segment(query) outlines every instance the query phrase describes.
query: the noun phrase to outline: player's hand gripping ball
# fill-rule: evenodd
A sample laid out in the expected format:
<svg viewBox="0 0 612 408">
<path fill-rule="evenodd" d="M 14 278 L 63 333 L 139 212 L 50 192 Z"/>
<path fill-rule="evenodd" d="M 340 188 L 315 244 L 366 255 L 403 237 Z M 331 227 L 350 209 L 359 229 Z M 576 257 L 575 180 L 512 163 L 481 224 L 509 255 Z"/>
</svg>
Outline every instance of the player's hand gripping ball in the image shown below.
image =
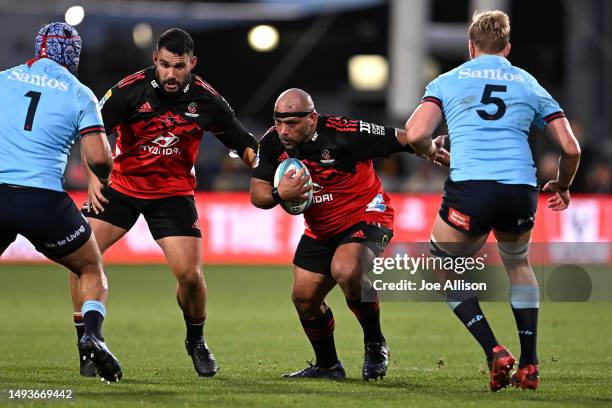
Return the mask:
<svg viewBox="0 0 612 408">
<path fill-rule="evenodd" d="M 274 187 L 278 187 L 282 178 L 284 177 L 286 173 L 292 170 L 296 170 L 292 178 L 296 177 L 300 170 L 304 169 L 304 173 L 303 177 L 308 177 L 308 180 L 304 186 L 312 186 L 312 181 L 308 169 L 300 160 L 293 158 L 289 158 L 280 163 L 276 170 L 273 183 Z M 280 202 L 281 207 L 287 212 L 292 215 L 296 215 L 301 214 L 308 209 L 312 202 L 313 198 L 312 188 L 307 194 L 308 198 L 304 199 L 288 200 Z"/>
</svg>

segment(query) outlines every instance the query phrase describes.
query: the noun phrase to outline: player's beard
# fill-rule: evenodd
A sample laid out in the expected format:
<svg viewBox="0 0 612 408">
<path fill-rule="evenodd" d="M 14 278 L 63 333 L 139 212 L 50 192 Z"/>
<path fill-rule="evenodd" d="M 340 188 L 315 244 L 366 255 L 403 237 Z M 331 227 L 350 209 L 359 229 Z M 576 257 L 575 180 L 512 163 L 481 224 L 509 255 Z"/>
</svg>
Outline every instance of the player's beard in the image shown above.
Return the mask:
<svg viewBox="0 0 612 408">
<path fill-rule="evenodd" d="M 189 74 L 183 83 L 177 79 L 161 81 L 156 74 L 156 79 L 159 84 L 159 89 L 165 99 L 171 100 L 175 99 L 184 92 L 185 88 L 189 82 L 190 74 Z M 175 91 L 171 92 L 167 91 L 165 87 L 169 83 L 174 83 L 178 85 Z"/>
<path fill-rule="evenodd" d="M 177 97 L 183 92 L 186 84 L 182 84 L 177 80 L 173 80 L 171 81 L 165 81 L 161 82 L 161 86 L 160 87 L 165 97 L 169 99 L 173 99 Z M 177 86 L 175 91 L 167 91 L 165 85 L 169 83 L 173 83 L 177 85 Z"/>
<path fill-rule="evenodd" d="M 295 151 L 298 146 L 299 143 L 291 141 L 291 143 L 284 144 L 286 143 L 283 142 L 283 138 L 281 138 L 281 142 L 286 151 Z M 287 139 L 286 141 L 288 141 Z"/>
<path fill-rule="evenodd" d="M 176 79 L 170 79 L 172 80 L 167 80 L 162 82 L 161 85 L 162 85 L 162 89 L 168 93 L 175 93 L 179 92 L 184 89 L 184 84 L 180 82 Z M 175 90 L 176 91 L 170 92 L 171 91 L 166 91 L 166 85 L 175 85 L 177 86 Z"/>
</svg>

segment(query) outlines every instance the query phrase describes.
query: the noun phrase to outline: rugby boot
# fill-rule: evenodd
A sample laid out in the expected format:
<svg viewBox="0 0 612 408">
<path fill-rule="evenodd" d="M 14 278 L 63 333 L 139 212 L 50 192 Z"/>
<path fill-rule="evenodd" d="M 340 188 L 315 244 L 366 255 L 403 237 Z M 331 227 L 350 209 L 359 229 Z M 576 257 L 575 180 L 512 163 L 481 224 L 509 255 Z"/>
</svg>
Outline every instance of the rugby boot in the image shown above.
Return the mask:
<svg viewBox="0 0 612 408">
<path fill-rule="evenodd" d="M 96 377 L 96 368 L 92 360 L 87 358 L 87 356 L 81 352 L 81 348 L 79 346 L 81 341 L 77 342 L 77 346 L 79 353 L 79 357 L 80 375 L 84 377 Z"/>
<path fill-rule="evenodd" d="M 494 392 L 506 387 L 510 384 L 510 372 L 516 360 L 509 350 L 502 345 L 498 345 L 493 348 L 493 359 L 489 361 L 490 375 L 490 389 Z"/>
<path fill-rule="evenodd" d="M 324 368 L 317 365 L 313 365 L 312 362 L 307 362 L 309 366 L 302 370 L 292 373 L 283 374 L 281 378 L 316 378 L 339 379 L 343 379 L 347 376 L 341 362 L 340 362 L 329 368 Z"/>
<path fill-rule="evenodd" d="M 195 369 L 199 376 L 206 377 L 213 377 L 219 370 L 215 357 L 208 347 L 203 338 L 193 343 L 188 340 L 185 340 L 185 346 L 188 354 L 191 358 Z"/>
<path fill-rule="evenodd" d="M 512 386 L 517 387 L 524 389 L 529 389 L 536 390 L 539 385 L 540 380 L 539 377 L 539 370 L 537 364 L 529 364 L 524 367 L 514 371 L 511 377 L 511 382 Z"/>
<path fill-rule="evenodd" d="M 122 373 L 120 365 L 118 361 L 108 348 L 105 343 L 97 338 L 93 335 L 84 335 L 79 341 L 79 351 L 82 359 L 91 360 L 95 366 L 97 374 L 105 380 L 109 382 L 118 382 L 122 377 Z"/>
<path fill-rule="evenodd" d="M 362 371 L 362 378 L 366 381 L 373 379 L 383 378 L 386 374 L 388 366 L 388 360 L 390 353 L 387 344 L 384 342 L 367 342 L 364 347 L 364 359 Z"/>
</svg>

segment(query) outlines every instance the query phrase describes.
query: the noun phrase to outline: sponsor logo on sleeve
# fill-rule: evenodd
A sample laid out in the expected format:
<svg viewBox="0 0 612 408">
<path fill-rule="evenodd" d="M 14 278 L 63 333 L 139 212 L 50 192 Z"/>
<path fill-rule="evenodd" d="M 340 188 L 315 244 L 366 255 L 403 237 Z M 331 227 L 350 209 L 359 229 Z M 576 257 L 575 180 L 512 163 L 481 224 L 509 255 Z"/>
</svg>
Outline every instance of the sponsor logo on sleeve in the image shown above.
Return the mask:
<svg viewBox="0 0 612 408">
<path fill-rule="evenodd" d="M 384 136 L 386 134 L 384 126 L 379 125 L 362 121 L 359 121 L 360 127 L 360 131 L 361 133 L 365 133 Z"/>
<path fill-rule="evenodd" d="M 103 106 L 107 100 L 111 97 L 112 93 L 112 89 L 109 89 L 101 99 L 100 98 L 99 104 L 100 108 L 103 107 Z"/>
</svg>

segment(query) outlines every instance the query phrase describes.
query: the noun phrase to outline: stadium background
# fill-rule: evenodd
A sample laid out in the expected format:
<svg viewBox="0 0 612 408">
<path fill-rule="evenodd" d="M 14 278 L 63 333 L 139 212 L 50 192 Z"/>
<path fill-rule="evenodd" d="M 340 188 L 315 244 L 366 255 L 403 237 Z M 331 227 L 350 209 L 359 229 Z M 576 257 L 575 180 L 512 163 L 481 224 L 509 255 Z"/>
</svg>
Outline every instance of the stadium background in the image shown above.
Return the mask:
<svg viewBox="0 0 612 408">
<path fill-rule="evenodd" d="M 223 369 L 212 380 L 198 379 L 182 347 L 184 328 L 174 295 L 176 283 L 144 223 L 140 223 L 106 255 L 111 294 L 103 334 L 124 367 L 124 379 L 112 386 L 79 376 L 67 277 L 61 267 L 44 262 L 24 239 L 13 244 L 0 262 L 0 406 L 28 406 L 44 404 L 36 401 L 7 401 L 8 389 L 72 389 L 76 397 L 71 406 L 97 407 L 172 406 L 291 406 L 444 407 L 483 406 L 510 407 L 612 406 L 612 327 L 609 302 L 543 302 L 540 312 L 539 350 L 542 384 L 536 393 L 507 390 L 494 394 L 486 392 L 487 370 L 479 348 L 442 302 L 383 302 L 382 323 L 392 351 L 389 373 L 383 382 L 364 384 L 359 377 L 363 353 L 361 331 L 338 289 L 326 299 L 335 310 L 337 347 L 349 378 L 343 382 L 287 382 L 279 378 L 281 373 L 300 369 L 312 353 L 297 320 L 290 299 L 290 259 L 303 222 L 278 210 L 261 211 L 248 204 L 249 173 L 238 160 L 230 160 L 223 146 L 208 134 L 203 140 L 197 167 L 199 190 L 197 200 L 204 233 L 204 271 L 209 289 L 207 339 Z M 473 9 L 501 8 L 509 12 L 513 26 L 511 62 L 530 71 L 561 102 L 582 144 L 583 157 L 569 210 L 558 214 L 547 210 L 541 201 L 536 226 L 536 241 L 606 242 L 599 266 L 584 266 L 609 277 L 612 230 L 612 2 L 605 0 L 386 0 L 220 1 L 80 0 L 85 16 L 77 28 L 85 41 L 79 76 L 100 97 L 119 79 L 150 64 L 152 42 L 165 28 L 184 27 L 194 36 L 199 63 L 196 70 L 228 99 L 239 117 L 258 138 L 270 126 L 273 103 L 279 92 L 291 86 L 311 91 L 320 112 L 344 115 L 401 127 L 418 102 L 426 82 L 466 59 L 466 28 Z M 392 193 L 397 213 L 395 241 L 428 241 L 429 226 L 438 206 L 445 173 L 405 154 L 375 163 L 385 186 Z M 49 21 L 63 20 L 67 9 L 77 3 L 66 0 L 0 0 L 0 59 L 3 70 L 31 58 L 35 31 Z M 519 351 L 514 322 L 506 302 L 489 302 L 483 306 L 498 336 L 512 351 Z M 541 179 L 553 178 L 557 152 L 542 132 L 529 135 Z M 248 31 L 257 24 L 270 24 L 279 31 L 278 47 L 268 52 L 256 52 L 247 44 Z M 79 204 L 85 200 L 85 181 L 77 150 L 70 158 L 66 186 Z M 389 69 L 387 77 L 366 64 L 366 86 L 351 83 L 348 65 L 354 55 L 376 56 L 369 62 Z M 582 255 L 593 252 L 588 244 L 577 247 Z M 612 278 L 600 284 L 612 289 Z"/>
</svg>

